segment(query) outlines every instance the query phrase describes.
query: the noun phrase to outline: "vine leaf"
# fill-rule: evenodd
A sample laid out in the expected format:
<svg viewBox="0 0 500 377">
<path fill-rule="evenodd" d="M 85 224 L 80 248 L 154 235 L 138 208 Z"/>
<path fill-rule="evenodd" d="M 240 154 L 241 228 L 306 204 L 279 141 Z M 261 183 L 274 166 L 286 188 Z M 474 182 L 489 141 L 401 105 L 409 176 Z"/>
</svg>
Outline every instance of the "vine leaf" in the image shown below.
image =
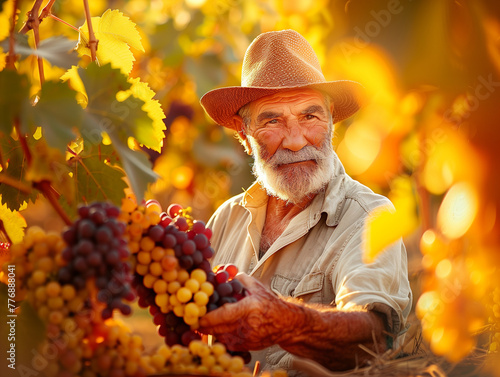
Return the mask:
<svg viewBox="0 0 500 377">
<path fill-rule="evenodd" d="M 137 198 L 142 198 L 147 188 L 148 183 L 154 182 L 158 176 L 152 171 L 152 165 L 143 152 L 130 149 L 128 145 L 129 138 L 137 139 L 143 132 L 153 132 L 153 121 L 142 108 L 145 103 L 140 99 L 130 96 L 122 101 L 118 100 L 116 94 L 121 91 L 130 90 L 131 84 L 120 70 L 112 68 L 109 64 L 102 67 L 91 64 L 85 69 L 78 70 L 88 98 L 88 103 L 85 109 L 82 125 L 81 134 L 86 145 L 95 145 L 101 143 L 103 131 L 107 134 L 119 156 L 122 165 L 130 181 L 131 186 Z"/>
<path fill-rule="evenodd" d="M 160 152 L 163 144 L 164 132 L 166 128 L 163 120 L 165 116 L 160 104 L 157 100 L 153 99 L 155 92 L 149 88 L 148 84 L 140 81 L 138 78 L 128 80 L 132 85 L 130 89 L 117 94 L 117 98 L 123 101 L 131 95 L 145 102 L 141 109 L 148 114 L 149 118 L 152 119 L 152 130 L 148 127 L 138 128 L 135 136 L 136 140 L 140 143 L 145 145 L 149 148 L 154 150 Z"/>
<path fill-rule="evenodd" d="M 23 216 L 19 212 L 15 211 L 11 211 L 5 203 L 0 206 L 0 219 L 3 223 L 5 229 L 12 243 L 17 243 L 21 242 L 24 236 L 24 230 L 27 225 L 25 220 Z"/>
<path fill-rule="evenodd" d="M 28 100 L 29 94 L 30 83 L 27 76 L 18 74 L 12 70 L 5 70 L 0 72 L 0 132 L 9 135 L 12 130 L 15 117 L 16 118 L 23 119 L 27 112 L 29 113 L 31 107 Z"/>
<path fill-rule="evenodd" d="M 69 88 L 67 84 L 58 82 L 49 82 L 43 83 L 40 99 L 37 104 L 32 109 L 34 126 L 41 126 L 43 135 L 50 146 L 58 149 L 64 153 L 69 143 L 74 140 L 77 136 L 73 129 L 76 125 L 77 128 L 83 117 L 83 110 L 78 104 L 75 99 L 75 92 Z"/>
<path fill-rule="evenodd" d="M 50 148 L 42 137 L 30 148 L 32 155 L 32 160 L 31 165 L 27 168 L 25 177 L 28 181 L 35 182 L 40 182 L 45 180 L 49 181 L 55 190 L 61 195 L 65 197 L 68 202 L 73 202 L 74 198 L 74 187 L 72 183 L 71 171 L 66 161 L 65 154 L 59 150 L 54 148 Z"/>
<path fill-rule="evenodd" d="M 0 139 L 0 149 L 2 157 L 2 161 L 0 162 L 2 169 L 2 173 L 8 176 L 14 180 L 24 184 L 26 186 L 31 187 L 31 182 L 27 181 L 26 177 L 27 166 L 27 162 L 21 146 L 18 140 L 14 140 L 9 135 L 3 135 Z M 24 203 L 30 201 L 34 203 L 38 194 L 36 190 L 33 190 L 28 194 L 14 187 L 5 184 L 1 184 L 1 200 L 4 205 L 5 203 L 10 210 L 19 210 Z M 35 141 L 33 137 L 28 137 L 27 141 L 30 147 Z"/>
<path fill-rule="evenodd" d="M 27 36 L 23 34 L 16 34 L 15 52 L 23 58 L 32 55 L 38 56 L 45 59 L 53 65 L 62 68 L 68 69 L 73 65 L 77 64 L 79 59 L 78 54 L 74 51 L 76 43 L 75 41 L 61 36 L 52 37 L 41 41 L 37 49 L 32 49 L 27 42 Z M 9 48 L 9 40 L 4 40 L 0 45 L 6 52 Z"/>
<path fill-rule="evenodd" d="M 123 170 L 114 165 L 117 161 L 117 157 L 113 147 L 109 145 L 102 145 L 93 148 L 89 153 L 82 153 L 70 158 L 69 163 L 72 169 L 75 182 L 76 197 L 87 203 L 90 201 L 104 201 L 108 200 L 119 206 L 124 195 L 125 189 L 127 185 L 124 179 L 125 175 Z"/>
<path fill-rule="evenodd" d="M 145 52 L 141 42 L 141 37 L 134 23 L 127 17 L 117 10 L 108 10 L 100 17 L 92 17 L 92 24 L 95 35 L 99 42 L 96 55 L 99 64 L 104 65 L 110 62 L 113 67 L 121 69 L 127 75 L 131 72 L 135 59 L 133 54 L 130 50 L 130 46 L 140 51 Z M 81 55 L 91 56 L 89 44 L 89 35 L 87 21 L 79 29 L 79 39 L 77 47 L 77 52 Z"/>
</svg>

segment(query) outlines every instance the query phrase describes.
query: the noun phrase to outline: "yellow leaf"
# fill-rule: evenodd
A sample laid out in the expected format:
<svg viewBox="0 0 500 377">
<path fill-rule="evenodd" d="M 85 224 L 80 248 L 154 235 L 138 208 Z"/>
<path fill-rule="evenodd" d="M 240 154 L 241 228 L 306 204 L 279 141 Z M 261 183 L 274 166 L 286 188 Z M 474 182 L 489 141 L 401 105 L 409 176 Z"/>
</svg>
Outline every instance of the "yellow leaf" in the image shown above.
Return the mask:
<svg viewBox="0 0 500 377">
<path fill-rule="evenodd" d="M 3 223 L 5 229 L 12 243 L 17 243 L 21 242 L 24 236 L 24 229 L 27 225 L 25 220 L 23 216 L 17 211 L 11 211 L 5 203 L 0 206 L 0 219 Z"/>
<path fill-rule="evenodd" d="M 363 241 L 363 256 L 365 263 L 370 263 L 387 247 L 400 238 L 411 233 L 418 225 L 418 219 L 416 215 L 416 205 L 415 196 L 412 190 L 411 182 L 409 177 L 398 177 L 393 182 L 393 188 L 389 196 L 394 206 L 389 205 L 380 207 L 374 210 L 367 219 L 365 225 Z"/>
<path fill-rule="evenodd" d="M 64 82 L 69 81 L 71 88 L 77 92 L 76 98 L 78 103 L 84 108 L 86 108 L 88 101 L 88 97 L 86 92 L 85 87 L 78 73 L 78 66 L 73 66 L 65 72 L 60 78 Z"/>
<path fill-rule="evenodd" d="M 125 101 L 130 95 L 145 102 L 141 109 L 146 112 L 153 121 L 153 130 L 152 130 L 154 138 L 158 143 L 154 145 L 148 143 L 148 147 L 159 152 L 160 152 L 163 144 L 165 125 L 163 121 L 165 115 L 160 104 L 157 100 L 153 99 L 156 93 L 149 88 L 148 84 L 140 81 L 139 78 L 132 78 L 127 80 L 133 85 L 128 90 L 117 93 L 117 97 L 118 101 Z"/>
<path fill-rule="evenodd" d="M 130 50 L 129 46 L 144 52 L 140 35 L 136 28 L 136 24 L 117 10 L 108 10 L 100 17 L 92 17 L 91 21 L 95 35 L 98 41 L 96 56 L 100 65 L 111 63 L 114 68 L 118 68 L 128 75 L 132 69 L 135 58 Z M 85 55 L 90 56 L 89 37 L 88 26 L 86 22 L 79 28 L 80 32 L 77 50 L 80 55 Z"/>
</svg>

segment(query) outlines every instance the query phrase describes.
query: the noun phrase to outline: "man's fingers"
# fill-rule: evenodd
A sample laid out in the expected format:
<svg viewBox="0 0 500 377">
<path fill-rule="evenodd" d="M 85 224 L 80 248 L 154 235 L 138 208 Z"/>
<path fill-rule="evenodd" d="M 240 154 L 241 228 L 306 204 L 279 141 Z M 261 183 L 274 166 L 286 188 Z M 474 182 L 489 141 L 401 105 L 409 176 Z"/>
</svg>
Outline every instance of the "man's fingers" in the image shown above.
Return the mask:
<svg viewBox="0 0 500 377">
<path fill-rule="evenodd" d="M 200 318 L 200 327 L 211 327 L 223 324 L 231 323 L 237 321 L 240 316 L 239 314 L 238 303 L 227 303 L 221 307 L 208 313 Z"/>
</svg>

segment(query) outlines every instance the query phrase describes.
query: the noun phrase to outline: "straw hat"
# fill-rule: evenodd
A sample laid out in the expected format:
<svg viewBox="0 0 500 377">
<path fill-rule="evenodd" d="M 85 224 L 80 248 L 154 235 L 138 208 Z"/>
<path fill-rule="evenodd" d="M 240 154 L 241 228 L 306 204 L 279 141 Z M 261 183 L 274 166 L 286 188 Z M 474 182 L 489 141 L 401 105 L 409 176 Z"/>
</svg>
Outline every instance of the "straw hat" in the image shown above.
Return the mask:
<svg viewBox="0 0 500 377">
<path fill-rule="evenodd" d="M 212 90 L 206 93 L 200 100 L 201 104 L 210 117 L 217 123 L 228 128 L 233 128 L 232 118 L 245 104 L 258 99 L 281 91 L 299 88 L 310 88 L 319 90 L 326 93 L 332 98 L 334 106 L 334 122 L 338 122 L 351 116 L 360 108 L 363 101 L 364 93 L 362 85 L 353 81 L 343 80 L 327 82 L 324 77 L 317 57 L 310 44 L 300 34 L 293 30 L 282 30 L 269 32 L 261 34 L 250 44 L 243 59 L 241 86 L 225 87 Z"/>
</svg>

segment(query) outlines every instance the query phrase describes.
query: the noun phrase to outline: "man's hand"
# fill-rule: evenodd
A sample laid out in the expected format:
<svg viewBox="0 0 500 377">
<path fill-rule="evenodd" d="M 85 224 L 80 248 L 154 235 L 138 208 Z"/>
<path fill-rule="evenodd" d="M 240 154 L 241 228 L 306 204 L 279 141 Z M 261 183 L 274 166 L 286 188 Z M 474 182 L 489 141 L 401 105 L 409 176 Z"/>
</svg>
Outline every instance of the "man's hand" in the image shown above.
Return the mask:
<svg viewBox="0 0 500 377">
<path fill-rule="evenodd" d="M 247 291 L 247 296 L 238 302 L 224 305 L 201 318 L 199 331 L 213 335 L 230 349 L 236 351 L 259 350 L 281 342 L 286 338 L 294 324 L 294 314 L 299 308 L 284 301 L 268 290 L 259 282 L 246 274 L 241 273 L 234 277 L 241 282 Z"/>
</svg>

